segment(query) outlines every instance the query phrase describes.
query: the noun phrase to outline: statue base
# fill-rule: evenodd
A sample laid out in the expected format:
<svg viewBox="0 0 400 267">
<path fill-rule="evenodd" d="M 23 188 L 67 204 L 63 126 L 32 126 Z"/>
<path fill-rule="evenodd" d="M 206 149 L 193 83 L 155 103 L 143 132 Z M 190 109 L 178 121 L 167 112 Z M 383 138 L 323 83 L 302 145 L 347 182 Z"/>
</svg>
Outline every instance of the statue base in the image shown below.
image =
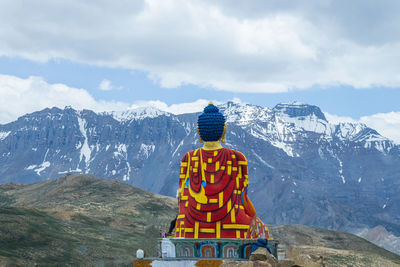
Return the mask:
<svg viewBox="0 0 400 267">
<path fill-rule="evenodd" d="M 188 259 L 193 258 L 224 259 L 248 259 L 252 251 L 253 251 L 258 247 L 266 247 L 275 258 L 277 258 L 278 246 L 279 241 L 271 239 L 233 239 L 229 238 L 225 239 L 209 239 L 201 238 L 197 239 L 183 238 L 160 238 L 158 244 L 158 253 L 160 258 L 177 258 L 181 259 L 184 258 Z"/>
<path fill-rule="evenodd" d="M 179 258 L 181 259 L 173 258 L 168 258 L 164 259 L 156 258 L 146 258 L 142 259 L 135 259 L 133 262 L 133 267 L 171 267 L 219 267 L 224 264 L 235 262 L 236 263 L 244 262 L 248 262 L 243 260 L 234 260 L 212 259 L 189 259 Z"/>
</svg>

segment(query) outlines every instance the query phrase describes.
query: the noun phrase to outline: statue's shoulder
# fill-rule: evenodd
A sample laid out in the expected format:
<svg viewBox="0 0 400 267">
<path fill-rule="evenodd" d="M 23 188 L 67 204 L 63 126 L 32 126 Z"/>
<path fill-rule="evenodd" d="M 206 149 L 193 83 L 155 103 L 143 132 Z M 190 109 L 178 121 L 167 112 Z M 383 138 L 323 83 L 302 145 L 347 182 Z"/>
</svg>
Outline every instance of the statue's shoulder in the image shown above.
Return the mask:
<svg viewBox="0 0 400 267">
<path fill-rule="evenodd" d="M 183 162 L 187 162 L 189 157 L 193 157 L 195 154 L 195 152 L 197 152 L 196 154 L 198 153 L 198 149 L 194 150 L 192 150 L 186 153 L 185 154 L 182 158 L 181 162 L 182 161 Z"/>
<path fill-rule="evenodd" d="M 247 161 L 245 156 L 244 155 L 244 154 L 239 151 L 227 148 L 223 148 L 227 151 L 226 152 L 232 155 L 235 155 L 238 161 Z"/>
</svg>

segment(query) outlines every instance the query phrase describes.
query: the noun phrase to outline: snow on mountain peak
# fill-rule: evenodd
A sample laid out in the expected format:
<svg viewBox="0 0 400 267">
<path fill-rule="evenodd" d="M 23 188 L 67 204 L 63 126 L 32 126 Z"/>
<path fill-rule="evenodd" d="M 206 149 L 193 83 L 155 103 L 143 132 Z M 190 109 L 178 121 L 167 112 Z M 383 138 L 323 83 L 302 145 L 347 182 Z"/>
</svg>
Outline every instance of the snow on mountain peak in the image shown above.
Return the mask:
<svg viewBox="0 0 400 267">
<path fill-rule="evenodd" d="M 343 122 L 345 123 L 341 123 L 337 124 L 337 127 L 336 136 L 343 140 L 345 139 L 354 140 L 363 130 L 367 128 L 367 127 L 365 124 L 357 123 Z"/>
<path fill-rule="evenodd" d="M 8 131 L 6 132 L 0 132 L 0 141 L 4 140 L 6 137 L 7 139 L 7 137 L 11 132 L 12 131 Z"/>
<path fill-rule="evenodd" d="M 282 116 L 285 115 L 291 117 L 291 118 L 298 117 L 315 116 L 319 119 L 326 121 L 327 121 L 325 116 L 322 112 L 320 108 L 316 106 L 302 103 L 298 102 L 295 102 L 291 103 L 280 103 L 276 105 L 273 109 L 277 115 L 278 114 Z"/>
<path fill-rule="evenodd" d="M 251 128 L 250 133 L 254 136 L 269 142 L 273 145 L 282 149 L 291 157 L 299 155 L 293 150 L 292 145 L 296 140 L 300 131 L 306 131 L 321 134 L 324 139 L 331 140 L 335 137 L 342 141 L 349 140 L 356 142 L 363 142 L 365 147 L 371 148 L 372 147 L 382 152 L 388 152 L 394 146 L 391 142 L 375 131 L 360 123 L 343 123 L 337 124 L 329 123 L 319 107 L 298 102 L 277 104 L 272 110 L 270 109 L 253 105 L 240 103 L 228 102 L 218 107 L 224 114 L 228 123 L 235 123 L 240 126 L 246 128 Z"/>
<path fill-rule="evenodd" d="M 395 145 L 392 141 L 382 136 L 376 131 L 370 128 L 362 123 L 352 123 L 347 122 L 343 123 L 336 124 L 336 129 L 335 134 L 339 139 L 344 140 L 349 140 L 355 142 L 360 142 L 364 143 L 364 147 L 369 149 L 373 147 L 379 151 L 383 153 L 389 152 Z"/>
<path fill-rule="evenodd" d="M 171 114 L 167 112 L 158 109 L 152 106 L 148 106 L 144 107 L 141 107 L 124 111 L 114 111 L 110 113 L 117 121 L 123 122 L 133 120 L 140 120 L 146 118 L 153 118 L 164 115 L 166 116 L 170 116 Z"/>
<path fill-rule="evenodd" d="M 264 122 L 268 120 L 272 115 L 271 111 L 270 109 L 254 105 L 239 103 L 235 103 L 230 101 L 226 103 L 218 106 L 225 117 L 227 122 L 235 122 L 241 125 L 246 125 L 252 121 L 256 120 Z"/>
<path fill-rule="evenodd" d="M 333 125 L 329 124 L 319 107 L 298 102 L 294 102 L 292 103 L 281 103 L 276 105 L 272 110 L 278 118 L 284 122 L 291 124 L 296 128 L 299 128 L 308 131 L 323 134 L 330 136 L 334 129 Z"/>
</svg>

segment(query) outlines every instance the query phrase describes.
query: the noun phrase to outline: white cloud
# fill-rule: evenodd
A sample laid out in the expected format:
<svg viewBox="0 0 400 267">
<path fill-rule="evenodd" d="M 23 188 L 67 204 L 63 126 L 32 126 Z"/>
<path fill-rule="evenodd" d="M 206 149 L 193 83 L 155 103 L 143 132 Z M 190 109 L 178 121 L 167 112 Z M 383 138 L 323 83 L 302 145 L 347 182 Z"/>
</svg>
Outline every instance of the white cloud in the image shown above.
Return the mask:
<svg viewBox="0 0 400 267">
<path fill-rule="evenodd" d="M 113 85 L 112 85 L 110 80 L 104 79 L 103 79 L 99 85 L 99 89 L 105 91 L 109 91 L 115 88 L 114 87 Z"/>
<path fill-rule="evenodd" d="M 348 117 L 333 115 L 325 112 L 324 114 L 329 122 L 336 124 L 343 122 L 358 123 L 363 123 L 369 127 L 379 132 L 381 135 L 394 141 L 395 143 L 400 144 L 400 112 L 379 113 L 368 116 L 363 116 L 358 120 Z"/>
<path fill-rule="evenodd" d="M 98 112 L 109 111 L 124 111 L 124 110 L 150 106 L 174 114 L 180 114 L 198 112 L 202 111 L 208 104 L 210 100 L 200 99 L 193 102 L 170 104 L 157 100 L 149 101 L 138 101 L 131 104 L 121 102 L 96 100 L 84 89 L 73 88 L 63 84 L 49 84 L 41 77 L 32 76 L 26 79 L 23 79 L 18 77 L 0 74 L 0 124 L 8 123 L 15 120 L 22 115 L 44 109 L 48 107 L 56 107 L 63 108 L 67 105 L 79 110 L 88 109 Z M 219 101 L 213 100 L 214 105 L 223 104 Z M 240 99 L 236 98 L 231 101 L 239 103 Z"/>
<path fill-rule="evenodd" d="M 71 88 L 63 84 L 49 84 L 40 77 L 30 77 L 26 79 L 22 79 L 14 76 L 4 75 L 0 75 L 0 123 L 4 124 L 12 121 L 25 114 L 43 109 L 49 107 L 56 107 L 63 108 L 70 105 L 76 109 L 90 109 L 96 111 L 100 111 L 123 110 L 129 107 L 127 103 L 111 101 L 97 101 L 84 89 Z"/>
<path fill-rule="evenodd" d="M 351 123 L 357 123 L 358 121 L 350 117 L 334 115 L 335 114 L 330 114 L 326 112 L 324 112 L 324 114 L 326 118 L 330 123 L 337 124 L 346 122 Z"/>
<path fill-rule="evenodd" d="M 161 1 L 153 0 L 112 2 L 103 0 L 92 2 L 75 0 L 65 1 L 29 1 L 22 4 L 17 0 L 2 0 L 0 4 L 0 56 L 15 56 L 43 62 L 53 58 L 64 58 L 84 63 L 147 71 L 150 78 L 167 88 L 189 83 L 223 90 L 247 92 L 281 92 L 296 88 L 305 90 L 313 85 L 328 86 L 346 84 L 359 88 L 378 86 L 396 87 L 400 85 L 398 62 L 400 62 L 400 1 L 392 1 L 337 0 L 283 1 L 247 1 L 233 5 L 230 1 L 169 0 Z"/>
<path fill-rule="evenodd" d="M 370 127 L 377 130 L 380 134 L 393 140 L 398 144 L 400 144 L 400 112 L 391 112 L 387 113 L 380 113 L 369 116 L 364 116 L 360 118 L 360 122 L 364 123 Z"/>
</svg>

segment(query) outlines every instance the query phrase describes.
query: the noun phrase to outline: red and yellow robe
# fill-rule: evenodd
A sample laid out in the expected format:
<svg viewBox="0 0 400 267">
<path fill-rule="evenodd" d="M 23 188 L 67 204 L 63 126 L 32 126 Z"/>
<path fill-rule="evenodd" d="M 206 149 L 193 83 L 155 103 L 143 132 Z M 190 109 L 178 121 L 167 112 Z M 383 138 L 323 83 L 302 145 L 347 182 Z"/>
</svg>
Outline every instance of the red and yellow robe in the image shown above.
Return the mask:
<svg viewBox="0 0 400 267">
<path fill-rule="evenodd" d="M 256 215 L 254 208 L 247 195 L 248 177 L 247 161 L 244 155 L 236 150 L 225 148 L 214 150 L 197 149 L 186 153 L 181 162 L 178 197 L 179 207 L 179 212 L 175 229 L 175 237 L 196 238 L 257 238 L 262 237 L 269 238 L 269 234 L 268 229 Z"/>
</svg>

